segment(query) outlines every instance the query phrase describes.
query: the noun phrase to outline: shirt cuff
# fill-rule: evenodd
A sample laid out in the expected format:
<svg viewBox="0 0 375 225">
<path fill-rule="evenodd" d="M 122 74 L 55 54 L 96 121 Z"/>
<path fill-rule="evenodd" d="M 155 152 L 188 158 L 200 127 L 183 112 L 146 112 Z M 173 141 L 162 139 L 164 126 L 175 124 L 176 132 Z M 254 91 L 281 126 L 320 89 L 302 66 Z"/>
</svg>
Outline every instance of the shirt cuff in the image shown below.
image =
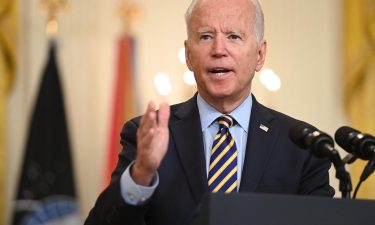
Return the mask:
<svg viewBox="0 0 375 225">
<path fill-rule="evenodd" d="M 122 197 L 127 204 L 134 205 L 140 205 L 144 203 L 151 197 L 155 190 L 158 185 L 159 181 L 158 175 L 156 172 L 156 176 L 152 179 L 151 184 L 150 186 L 144 186 L 136 184 L 134 180 L 132 178 L 130 174 L 130 170 L 134 163 L 134 161 L 126 168 L 125 172 L 121 175 L 120 181 L 120 185 L 121 193 Z"/>
</svg>

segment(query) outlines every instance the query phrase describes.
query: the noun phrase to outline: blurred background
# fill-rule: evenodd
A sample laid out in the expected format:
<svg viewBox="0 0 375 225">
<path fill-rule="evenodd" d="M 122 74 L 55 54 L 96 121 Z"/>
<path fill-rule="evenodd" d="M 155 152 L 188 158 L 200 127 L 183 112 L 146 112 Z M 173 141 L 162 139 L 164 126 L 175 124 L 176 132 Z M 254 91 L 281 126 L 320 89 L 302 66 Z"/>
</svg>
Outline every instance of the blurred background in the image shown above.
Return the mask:
<svg viewBox="0 0 375 225">
<path fill-rule="evenodd" d="M 1 223 L 10 224 L 20 182 L 21 171 L 33 113 L 43 74 L 49 58 L 50 36 L 45 32 L 49 20 L 49 33 L 59 28 L 55 36 L 56 50 L 55 55 L 62 88 L 68 136 L 70 141 L 71 162 L 74 173 L 74 183 L 81 219 L 85 218 L 96 199 L 107 183 L 108 168 L 111 164 L 110 152 L 121 150 L 114 144 L 119 142 L 118 130 L 125 120 L 142 113 L 148 101 L 178 103 L 191 97 L 195 92 L 194 80 L 188 71 L 183 59 L 183 42 L 186 38 L 184 15 L 190 0 L 129 0 L 0 0 L 0 130 L 0 209 Z M 375 5 L 375 0 L 261 0 L 265 16 L 265 38 L 269 41 L 265 69 L 255 76 L 252 90 L 259 101 L 272 108 L 310 123 L 332 135 L 342 125 L 352 126 L 364 132 L 375 134 Z M 373 174 L 363 185 L 358 193 L 359 198 L 375 199 L 375 178 Z M 364 164 L 359 160 L 350 169 L 355 187 Z M 335 174 L 332 170 L 331 181 L 339 196 Z M 115 112 L 122 112 L 121 116 L 115 116 Z"/>
</svg>

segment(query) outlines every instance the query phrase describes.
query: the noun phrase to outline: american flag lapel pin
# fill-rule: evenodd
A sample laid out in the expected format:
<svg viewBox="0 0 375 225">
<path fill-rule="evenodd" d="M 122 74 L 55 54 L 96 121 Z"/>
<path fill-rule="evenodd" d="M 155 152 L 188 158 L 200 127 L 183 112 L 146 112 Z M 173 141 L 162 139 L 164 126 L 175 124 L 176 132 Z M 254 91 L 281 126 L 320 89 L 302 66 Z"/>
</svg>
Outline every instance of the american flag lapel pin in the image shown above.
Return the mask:
<svg viewBox="0 0 375 225">
<path fill-rule="evenodd" d="M 268 132 L 268 130 L 269 128 L 262 124 L 261 124 L 259 128 L 266 132 Z"/>
</svg>

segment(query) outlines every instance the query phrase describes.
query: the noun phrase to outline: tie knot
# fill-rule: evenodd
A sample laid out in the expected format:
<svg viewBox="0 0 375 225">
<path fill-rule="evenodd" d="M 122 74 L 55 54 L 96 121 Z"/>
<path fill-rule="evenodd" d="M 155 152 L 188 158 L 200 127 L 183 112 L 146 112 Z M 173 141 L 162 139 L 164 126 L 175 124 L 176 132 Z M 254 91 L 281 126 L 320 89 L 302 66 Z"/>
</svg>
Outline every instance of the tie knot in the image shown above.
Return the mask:
<svg viewBox="0 0 375 225">
<path fill-rule="evenodd" d="M 219 124 L 220 129 L 223 128 L 229 129 L 230 127 L 234 125 L 235 121 L 233 117 L 229 115 L 223 115 L 219 117 L 218 116 L 217 120 Z"/>
</svg>

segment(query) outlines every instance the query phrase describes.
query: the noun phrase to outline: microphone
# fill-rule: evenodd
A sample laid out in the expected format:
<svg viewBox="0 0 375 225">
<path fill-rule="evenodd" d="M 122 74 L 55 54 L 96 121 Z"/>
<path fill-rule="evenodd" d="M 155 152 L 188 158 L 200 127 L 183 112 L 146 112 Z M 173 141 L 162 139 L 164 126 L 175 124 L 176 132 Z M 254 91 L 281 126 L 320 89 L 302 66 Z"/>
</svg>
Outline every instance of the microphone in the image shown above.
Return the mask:
<svg viewBox="0 0 375 225">
<path fill-rule="evenodd" d="M 366 160 L 374 159 L 375 157 L 375 137 L 372 136 L 368 134 L 364 134 L 357 130 L 347 126 L 341 126 L 335 133 L 335 139 L 337 144 L 345 150 L 350 153 L 354 154 L 360 158 Z"/>
<path fill-rule="evenodd" d="M 301 148 L 306 149 L 310 149 L 312 153 L 316 156 L 320 158 L 329 157 L 333 155 L 338 155 L 338 152 L 334 148 L 334 142 L 332 138 L 327 134 L 319 130 L 313 126 L 309 124 L 302 121 L 300 121 L 290 128 L 289 133 L 290 138 L 295 144 Z M 338 157 L 333 157 L 336 158 Z"/>
<path fill-rule="evenodd" d="M 312 154 L 320 158 L 328 157 L 333 164 L 336 170 L 336 177 L 340 180 L 339 189 L 342 193 L 342 198 L 350 198 L 350 194 L 352 187 L 350 175 L 345 168 L 345 164 L 341 158 L 337 150 L 334 149 L 334 142 L 331 136 L 319 130 L 310 124 L 300 121 L 293 126 L 289 129 L 289 137 L 295 144 L 301 148 L 306 149 L 310 149 Z"/>
<path fill-rule="evenodd" d="M 375 170 L 375 137 L 368 134 L 364 134 L 357 130 L 353 128 L 346 126 L 341 126 L 335 133 L 335 139 L 338 145 L 350 153 L 352 153 L 360 158 L 365 160 L 369 160 L 368 164 L 365 167 L 360 177 L 360 182 L 365 181 Z M 355 194 L 360 187 L 356 188 Z"/>
</svg>

